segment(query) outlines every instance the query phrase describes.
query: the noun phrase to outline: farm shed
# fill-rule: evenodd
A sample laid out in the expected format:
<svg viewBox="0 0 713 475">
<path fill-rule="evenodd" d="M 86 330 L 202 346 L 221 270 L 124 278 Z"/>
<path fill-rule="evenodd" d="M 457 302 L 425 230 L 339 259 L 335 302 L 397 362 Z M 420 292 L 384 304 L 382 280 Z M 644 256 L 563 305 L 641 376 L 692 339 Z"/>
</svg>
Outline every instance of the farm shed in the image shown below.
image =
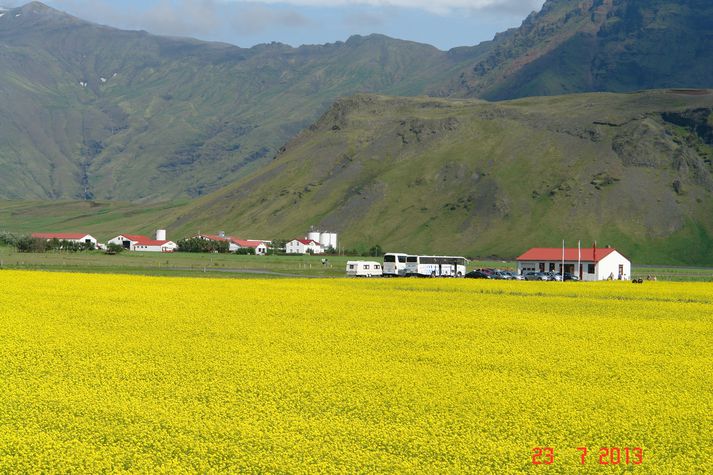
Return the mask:
<svg viewBox="0 0 713 475">
<path fill-rule="evenodd" d="M 562 268 L 563 248 L 532 248 L 517 258 L 518 272 L 522 274 L 529 271 L 552 272 L 560 273 L 567 272 L 575 275 L 584 281 L 592 281 L 605 280 L 611 277 L 617 280 L 621 275 L 621 279 L 629 279 L 631 275 L 631 264 L 629 260 L 613 248 L 609 247 L 597 249 L 593 247 L 580 249 L 574 248 L 564 248 L 564 269 Z"/>
<path fill-rule="evenodd" d="M 31 238 L 51 240 L 56 239 L 62 241 L 69 241 L 78 243 L 82 243 L 91 244 L 95 247 L 97 247 L 97 239 L 92 236 L 88 234 L 82 233 L 32 233 Z"/>
<path fill-rule="evenodd" d="M 169 240 L 156 240 L 140 235 L 127 235 L 120 235 L 108 241 L 108 244 L 113 244 L 121 246 L 126 250 L 148 252 L 173 252 L 178 248 L 177 244 Z"/>
</svg>

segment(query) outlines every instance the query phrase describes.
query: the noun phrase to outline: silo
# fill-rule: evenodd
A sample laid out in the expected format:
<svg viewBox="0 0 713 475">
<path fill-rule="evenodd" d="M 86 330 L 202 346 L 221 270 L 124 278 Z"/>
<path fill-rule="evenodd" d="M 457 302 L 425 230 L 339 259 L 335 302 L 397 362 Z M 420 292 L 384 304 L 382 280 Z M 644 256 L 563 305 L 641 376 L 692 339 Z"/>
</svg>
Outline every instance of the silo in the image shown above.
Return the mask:
<svg viewBox="0 0 713 475">
<path fill-rule="evenodd" d="M 329 236 L 329 246 L 336 250 L 338 242 L 337 241 L 337 233 L 330 233 Z"/>
<path fill-rule="evenodd" d="M 160 229 L 155 232 L 156 240 L 160 241 L 164 241 L 167 240 L 166 237 L 167 234 L 165 229 Z"/>
<path fill-rule="evenodd" d="M 310 231 L 307 237 L 307 239 L 314 241 L 318 243 L 320 242 L 320 232 L 318 231 Z"/>
<path fill-rule="evenodd" d="M 322 247 L 326 249 L 326 248 L 330 247 L 330 233 L 324 232 L 320 234 L 320 238 L 318 242 L 319 242 Z"/>
</svg>

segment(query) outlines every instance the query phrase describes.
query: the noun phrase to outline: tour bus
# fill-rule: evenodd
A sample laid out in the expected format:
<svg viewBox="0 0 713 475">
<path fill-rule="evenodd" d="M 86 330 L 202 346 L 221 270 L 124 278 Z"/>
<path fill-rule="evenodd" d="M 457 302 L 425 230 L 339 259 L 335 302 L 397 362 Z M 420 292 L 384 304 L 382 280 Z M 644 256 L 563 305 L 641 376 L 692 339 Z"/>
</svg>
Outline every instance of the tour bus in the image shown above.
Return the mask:
<svg viewBox="0 0 713 475">
<path fill-rule="evenodd" d="M 383 268 L 383 275 L 386 277 L 406 276 L 406 272 L 407 254 L 399 253 L 385 253 L 383 260 L 384 261 Z"/>
<path fill-rule="evenodd" d="M 423 256 L 407 255 L 406 274 L 410 276 L 437 277 L 463 277 L 466 272 L 467 258 L 460 256 Z"/>
</svg>

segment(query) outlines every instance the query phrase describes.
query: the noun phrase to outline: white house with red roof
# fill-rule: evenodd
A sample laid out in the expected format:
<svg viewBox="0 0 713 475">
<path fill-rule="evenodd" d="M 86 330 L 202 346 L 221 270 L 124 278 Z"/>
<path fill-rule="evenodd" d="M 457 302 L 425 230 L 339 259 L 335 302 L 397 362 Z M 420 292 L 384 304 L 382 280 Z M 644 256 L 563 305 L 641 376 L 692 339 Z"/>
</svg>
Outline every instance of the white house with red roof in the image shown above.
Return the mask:
<svg viewBox="0 0 713 475">
<path fill-rule="evenodd" d="M 565 248 L 563 257 L 563 248 L 532 248 L 517 258 L 518 272 L 522 274 L 529 271 L 536 271 L 545 272 L 550 271 L 558 273 L 567 272 L 575 275 L 584 281 L 594 281 L 612 279 L 621 279 L 628 280 L 631 276 L 631 262 L 612 247 L 600 248 L 594 247 L 590 248 Z M 562 267 L 564 259 L 564 268 Z"/>
<path fill-rule="evenodd" d="M 287 254 L 306 254 L 310 253 L 315 254 L 321 254 L 325 252 L 321 245 L 317 242 L 311 239 L 295 239 L 286 243 L 285 250 Z"/>
<path fill-rule="evenodd" d="M 92 244 L 96 248 L 98 243 L 96 238 L 88 234 L 82 233 L 33 233 L 30 237 L 37 239 L 42 239 L 51 240 L 56 239 L 60 241 L 67 241 L 79 243 Z"/>
<path fill-rule="evenodd" d="M 269 241 L 255 240 L 243 240 L 234 238 L 230 238 L 231 245 L 235 245 L 238 249 L 243 248 L 254 249 L 256 255 L 266 255 L 268 251 L 268 247 Z"/>
<path fill-rule="evenodd" d="M 205 234 L 200 234 L 195 237 L 209 241 L 224 242 L 228 242 L 229 246 L 229 252 L 236 252 L 242 248 L 247 248 L 254 249 L 256 255 L 265 255 L 267 254 L 270 241 L 260 240 L 246 240 L 229 237 L 227 237 L 222 233 L 217 235 Z"/>
<path fill-rule="evenodd" d="M 177 244 L 172 241 L 163 239 L 157 240 L 141 235 L 122 234 L 108 241 L 107 244 L 113 244 L 121 246 L 126 250 L 148 252 L 172 252 L 176 251 L 178 247 Z"/>
</svg>

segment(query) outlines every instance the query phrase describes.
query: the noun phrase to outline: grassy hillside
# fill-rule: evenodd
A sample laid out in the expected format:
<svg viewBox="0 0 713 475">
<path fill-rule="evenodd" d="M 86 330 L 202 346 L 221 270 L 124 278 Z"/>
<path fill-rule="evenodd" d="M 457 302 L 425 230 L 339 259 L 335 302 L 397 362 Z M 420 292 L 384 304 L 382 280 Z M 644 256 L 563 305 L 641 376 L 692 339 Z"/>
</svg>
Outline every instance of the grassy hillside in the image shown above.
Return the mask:
<svg viewBox="0 0 713 475">
<path fill-rule="evenodd" d="M 267 166 L 217 193 L 188 204 L 169 227 L 179 230 L 218 228 L 242 234 L 288 237 L 302 235 L 310 224 L 340 232 L 345 247 L 367 247 L 377 243 L 392 250 L 514 257 L 530 246 L 559 246 L 564 238 L 570 246 L 582 239 L 583 245 L 612 245 L 639 262 L 660 263 L 713 264 L 713 118 L 713 93 L 709 91 L 655 91 L 633 94 L 590 94 L 516 100 L 502 103 L 361 96 L 340 100 L 314 125 L 287 144 L 283 152 Z"/>
<path fill-rule="evenodd" d="M 0 199 L 159 201 L 202 196 L 225 186 L 267 164 L 284 143 L 323 114 L 337 98 L 358 93 L 481 97 L 496 99 L 600 90 L 625 91 L 656 87 L 713 87 L 712 6 L 699 0 L 642 2 L 635 0 L 548 0 L 542 9 L 525 20 L 521 27 L 496 36 L 493 41 L 443 52 L 431 46 L 374 35 L 330 44 L 295 48 L 275 43 L 246 49 L 230 45 L 152 36 L 144 32 L 122 31 L 86 22 L 34 2 L 0 15 Z"/>
<path fill-rule="evenodd" d="M 453 61 L 446 54 L 430 46 L 378 36 L 354 37 L 345 42 L 296 48 L 276 43 L 246 49 L 229 45 L 153 36 L 144 32 L 122 31 L 89 23 L 34 2 L 0 16 L 0 158 L 0 199 L 63 199 L 160 200 L 199 196 L 229 183 L 271 159 L 282 144 L 321 115 L 337 97 L 358 92 L 379 92 L 400 95 L 419 94 L 433 81 L 446 76 Z"/>
</svg>

